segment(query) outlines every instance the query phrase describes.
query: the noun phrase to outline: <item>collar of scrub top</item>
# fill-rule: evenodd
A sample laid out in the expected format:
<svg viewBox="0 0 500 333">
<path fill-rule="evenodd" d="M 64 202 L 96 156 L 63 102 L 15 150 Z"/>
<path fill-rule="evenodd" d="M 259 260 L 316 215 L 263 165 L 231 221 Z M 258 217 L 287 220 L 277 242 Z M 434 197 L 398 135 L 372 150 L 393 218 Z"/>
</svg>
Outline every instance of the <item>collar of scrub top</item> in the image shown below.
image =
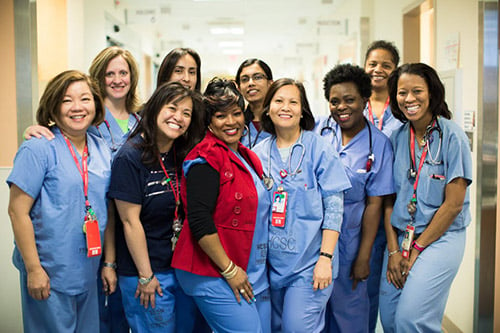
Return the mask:
<svg viewBox="0 0 500 333">
<path fill-rule="evenodd" d="M 369 152 L 366 164 L 366 172 L 370 171 L 375 159 L 373 152 L 372 134 L 372 130 L 370 124 L 366 118 L 364 118 L 365 123 L 368 128 L 369 134 Z M 334 128 L 335 124 L 331 114 L 328 118 L 326 123 L 324 127 L 320 130 L 320 134 L 321 136 L 325 135 L 325 131 L 331 131 L 334 137 L 336 138 L 336 132 Z"/>
<path fill-rule="evenodd" d="M 423 138 L 424 142 L 425 149 L 427 150 L 428 160 L 430 164 L 437 165 L 441 164 L 443 162 L 439 158 L 440 153 L 442 146 L 442 131 L 441 127 L 439 123 L 439 116 L 433 118 L 431 122 L 427 127 Z M 408 171 L 408 178 L 415 178 L 417 174 L 416 167 L 416 163 L 412 155 L 412 144 L 411 136 L 412 126 L 413 125 L 409 124 L 410 127 L 408 133 L 408 146 L 409 152 L 410 168 Z M 431 151 L 430 146 L 433 140 L 432 133 L 437 130 L 439 139 L 438 143 L 438 147 L 435 155 L 433 155 Z"/>
<path fill-rule="evenodd" d="M 286 178 L 288 176 L 293 176 L 299 174 L 301 171 L 300 167 L 302 163 L 303 159 L 305 155 L 305 147 L 302 141 L 303 133 L 301 129 L 299 138 L 296 143 L 293 144 L 288 154 L 288 170 L 282 168 L 279 173 L 282 178 Z M 301 147 L 301 153 L 299 161 L 294 171 L 292 173 L 291 163 L 293 152 L 296 147 Z M 276 136 L 274 136 L 270 143 L 269 147 L 268 170 L 268 174 L 271 178 L 271 153 L 273 142 L 276 142 Z"/>
<path fill-rule="evenodd" d="M 109 123 L 105 118 L 104 121 L 103 121 L 107 128 L 109 132 L 111 140 L 112 145 L 111 143 L 110 149 L 114 152 L 119 148 L 114 139 L 110 124 Z M 137 115 L 138 114 L 133 113 L 132 114 L 135 118 L 138 124 L 141 121 Z M 99 126 L 96 126 L 97 129 L 102 139 L 103 138 L 104 138 Z"/>
<path fill-rule="evenodd" d="M 388 106 L 390 101 L 389 96 L 388 96 L 384 105 L 383 112 L 379 120 L 379 123 L 378 127 L 382 132 L 383 124 L 383 119 Z M 370 100 L 369 99 L 367 103 L 368 113 L 369 119 L 372 124 L 375 125 L 375 122 L 372 109 L 371 106 Z"/>
</svg>

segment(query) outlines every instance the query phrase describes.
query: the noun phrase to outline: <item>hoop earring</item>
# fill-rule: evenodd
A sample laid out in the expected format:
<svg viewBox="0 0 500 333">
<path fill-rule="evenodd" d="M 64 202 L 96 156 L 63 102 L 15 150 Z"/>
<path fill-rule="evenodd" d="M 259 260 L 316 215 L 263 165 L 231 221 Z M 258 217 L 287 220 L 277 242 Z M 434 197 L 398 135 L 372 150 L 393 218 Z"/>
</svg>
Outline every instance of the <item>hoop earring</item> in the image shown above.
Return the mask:
<svg viewBox="0 0 500 333">
<path fill-rule="evenodd" d="M 242 135 L 242 136 L 246 136 L 249 132 L 249 129 L 247 125 L 245 125 L 244 128 Z"/>
</svg>

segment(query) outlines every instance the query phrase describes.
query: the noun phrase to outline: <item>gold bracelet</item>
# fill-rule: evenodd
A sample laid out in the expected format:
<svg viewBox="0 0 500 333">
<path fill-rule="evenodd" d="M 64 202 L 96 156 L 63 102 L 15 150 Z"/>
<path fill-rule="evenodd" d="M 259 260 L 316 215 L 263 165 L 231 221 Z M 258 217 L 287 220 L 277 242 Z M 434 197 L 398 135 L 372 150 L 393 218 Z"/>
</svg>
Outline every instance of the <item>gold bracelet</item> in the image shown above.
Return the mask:
<svg viewBox="0 0 500 333">
<path fill-rule="evenodd" d="M 388 257 L 392 257 L 391 256 L 396 254 L 397 253 L 401 251 L 398 249 L 390 252 L 389 251 Z"/>
</svg>

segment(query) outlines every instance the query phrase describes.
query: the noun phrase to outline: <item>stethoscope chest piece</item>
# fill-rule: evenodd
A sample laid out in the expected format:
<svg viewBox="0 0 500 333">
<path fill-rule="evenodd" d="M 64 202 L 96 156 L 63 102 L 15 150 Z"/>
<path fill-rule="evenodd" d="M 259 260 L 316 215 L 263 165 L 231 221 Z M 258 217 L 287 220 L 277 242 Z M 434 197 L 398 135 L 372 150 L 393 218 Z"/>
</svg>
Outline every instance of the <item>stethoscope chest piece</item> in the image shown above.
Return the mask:
<svg viewBox="0 0 500 333">
<path fill-rule="evenodd" d="M 270 176 L 263 175 L 263 181 L 264 185 L 268 191 L 272 189 L 274 185 L 274 181 L 272 177 Z"/>
<path fill-rule="evenodd" d="M 416 177 L 416 171 L 412 168 L 411 167 L 408 171 L 408 179 L 415 179 Z"/>
</svg>

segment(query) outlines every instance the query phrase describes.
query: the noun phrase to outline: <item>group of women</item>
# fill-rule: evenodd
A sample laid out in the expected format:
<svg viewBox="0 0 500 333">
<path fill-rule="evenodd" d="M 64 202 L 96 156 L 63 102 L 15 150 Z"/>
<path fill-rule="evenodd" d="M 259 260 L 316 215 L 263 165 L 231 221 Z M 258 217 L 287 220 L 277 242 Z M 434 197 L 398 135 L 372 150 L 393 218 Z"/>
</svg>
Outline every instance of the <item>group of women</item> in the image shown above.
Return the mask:
<svg viewBox="0 0 500 333">
<path fill-rule="evenodd" d="M 374 332 L 379 303 L 382 324 L 386 332 L 439 332 L 447 295 L 464 253 L 465 229 L 470 221 L 467 186 L 472 182 L 470 153 L 465 135 L 452 121 L 436 71 L 424 64 L 406 64 L 398 68 L 399 56 L 393 44 L 377 40 L 367 51 L 364 69 L 353 65 L 338 65 L 324 76 L 324 94 L 330 109 L 330 116 L 314 120 L 303 84 L 287 77 L 273 81 L 271 69 L 260 59 L 248 59 L 238 68 L 235 81 L 214 77 L 200 96 L 200 57 L 192 49 L 175 49 L 167 55 L 160 68 L 155 92 L 143 106 L 137 105 L 137 66 L 129 52 L 113 46 L 102 51 L 91 64 L 90 77 L 77 71 L 65 71 L 48 83 L 37 112 L 38 126 L 30 127 L 25 135 L 43 138 L 26 140 L 18 151 L 8 183 L 11 189 L 9 211 L 16 241 L 13 262 L 20 271 L 24 330 L 68 331 L 143 332 Z M 101 287 L 95 282 L 99 266 Z"/>
</svg>

